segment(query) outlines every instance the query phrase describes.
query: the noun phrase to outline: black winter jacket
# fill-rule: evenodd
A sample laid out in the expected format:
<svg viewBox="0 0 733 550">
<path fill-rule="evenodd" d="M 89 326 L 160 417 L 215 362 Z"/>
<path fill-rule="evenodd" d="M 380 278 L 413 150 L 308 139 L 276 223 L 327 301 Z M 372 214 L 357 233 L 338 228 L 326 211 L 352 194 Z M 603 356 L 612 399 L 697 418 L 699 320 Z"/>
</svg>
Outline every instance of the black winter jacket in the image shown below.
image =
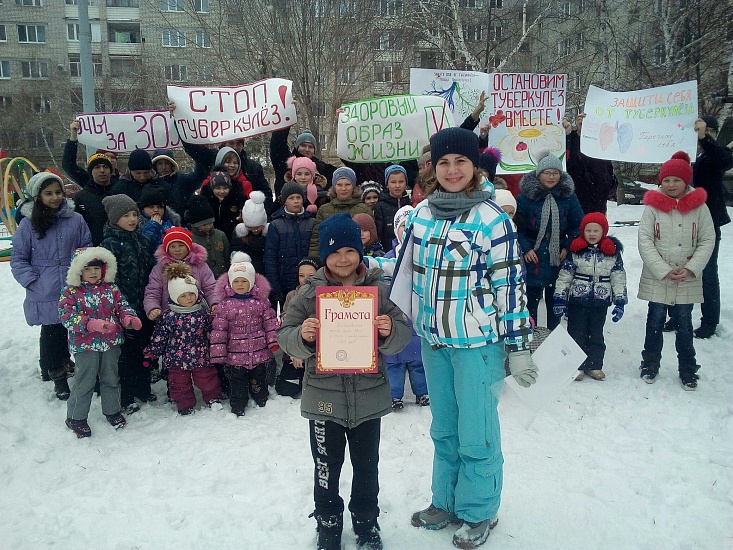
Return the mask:
<svg viewBox="0 0 733 550">
<path fill-rule="evenodd" d="M 406 193 L 399 199 L 393 197 L 385 192 L 381 192 L 378 201 L 374 207 L 374 217 L 378 235 L 378 239 L 383 245 L 385 252 L 391 250 L 393 241 L 396 237 L 393 225 L 395 215 L 401 207 L 411 204 L 411 200 Z"/>
<path fill-rule="evenodd" d="M 110 195 L 111 191 L 111 186 L 100 186 L 91 179 L 86 183 L 85 187 L 74 195 L 74 202 L 76 206 L 76 211 L 83 217 L 89 228 L 94 246 L 99 246 L 103 238 L 104 227 L 108 221 L 108 217 L 102 202 L 103 198 Z"/>
<path fill-rule="evenodd" d="M 266 277 L 270 283 L 273 294 L 285 296 L 289 292 L 298 287 L 298 263 L 307 256 L 315 220 L 310 212 L 304 211 L 299 214 L 290 214 L 282 208 L 273 214 L 272 221 L 269 226 L 266 239 L 264 260 Z"/>
<path fill-rule="evenodd" d="M 728 224 L 731 220 L 727 212 L 724 198 L 722 181 L 724 173 L 733 166 L 733 153 L 728 149 L 720 145 L 711 137 L 706 135 L 699 143 L 701 150 L 693 165 L 693 176 L 692 185 L 697 188 L 703 188 L 707 193 L 707 199 L 706 203 L 709 208 L 715 228 Z"/>
</svg>

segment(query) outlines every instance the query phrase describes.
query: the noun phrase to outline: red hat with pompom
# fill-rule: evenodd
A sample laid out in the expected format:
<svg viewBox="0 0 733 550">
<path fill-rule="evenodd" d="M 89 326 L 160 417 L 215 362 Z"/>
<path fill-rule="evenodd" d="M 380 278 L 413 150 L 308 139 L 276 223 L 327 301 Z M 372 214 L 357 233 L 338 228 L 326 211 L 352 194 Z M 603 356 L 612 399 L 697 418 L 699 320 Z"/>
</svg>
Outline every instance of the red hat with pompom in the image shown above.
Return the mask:
<svg viewBox="0 0 733 550">
<path fill-rule="evenodd" d="M 605 215 L 599 212 L 591 212 L 583 217 L 580 226 L 581 235 L 571 242 L 570 250 L 573 252 L 578 252 L 588 247 L 588 244 L 584 237 L 584 231 L 587 225 L 591 223 L 597 223 L 602 229 L 602 238 L 598 244 L 601 251 L 607 255 L 614 255 L 616 252 L 616 247 L 613 241 L 607 237 L 609 229 L 608 221 Z"/>
<path fill-rule="evenodd" d="M 659 182 L 661 183 L 664 178 L 672 176 L 676 176 L 684 181 L 686 185 L 689 185 L 692 179 L 693 172 L 688 154 L 682 151 L 678 151 L 672 155 L 671 159 L 664 163 L 661 168 L 659 174 Z"/>
</svg>

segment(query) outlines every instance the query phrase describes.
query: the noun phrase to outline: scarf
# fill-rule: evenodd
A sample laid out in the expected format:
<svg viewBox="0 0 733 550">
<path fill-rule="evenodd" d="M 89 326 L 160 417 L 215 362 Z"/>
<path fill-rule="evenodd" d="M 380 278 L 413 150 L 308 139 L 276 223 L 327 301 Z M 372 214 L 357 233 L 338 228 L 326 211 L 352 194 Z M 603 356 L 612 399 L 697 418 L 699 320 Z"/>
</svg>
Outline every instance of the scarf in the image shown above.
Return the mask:
<svg viewBox="0 0 733 550">
<path fill-rule="evenodd" d="M 464 191 L 454 193 L 439 191 L 434 192 L 427 197 L 429 207 L 431 212 L 436 219 L 452 219 L 469 210 L 478 204 L 490 199 L 492 195 L 489 191 L 481 190 L 474 190 L 472 196 L 468 196 Z"/>
<path fill-rule="evenodd" d="M 199 301 L 192 306 L 186 307 L 181 306 L 176 303 L 170 303 L 169 306 L 171 310 L 177 313 L 185 314 L 192 313 L 198 311 L 202 308 L 202 305 Z"/>
<path fill-rule="evenodd" d="M 560 237 L 559 216 L 559 212 L 556 201 L 552 193 L 548 193 L 545 198 L 541 214 L 541 219 L 538 233 L 536 241 L 532 249 L 537 251 L 546 234 L 548 223 L 551 216 L 552 223 L 549 247 L 550 261 L 551 266 L 560 266 L 560 248 L 559 243 Z"/>
</svg>

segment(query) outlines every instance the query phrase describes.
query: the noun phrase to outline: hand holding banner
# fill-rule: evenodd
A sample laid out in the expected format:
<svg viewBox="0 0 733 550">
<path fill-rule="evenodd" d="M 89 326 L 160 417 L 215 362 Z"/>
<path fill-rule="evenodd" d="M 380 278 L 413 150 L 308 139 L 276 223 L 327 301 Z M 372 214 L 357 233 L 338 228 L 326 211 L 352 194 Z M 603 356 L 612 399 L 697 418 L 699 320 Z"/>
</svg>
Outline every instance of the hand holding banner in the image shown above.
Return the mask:
<svg viewBox="0 0 733 550">
<path fill-rule="evenodd" d="M 197 144 L 212 144 L 239 138 L 251 137 L 292 126 L 297 120 L 295 107 L 292 100 L 292 81 L 278 78 L 272 78 L 241 86 L 219 87 L 167 86 L 168 99 L 176 104 L 175 121 L 179 134 L 185 142 Z"/>
</svg>

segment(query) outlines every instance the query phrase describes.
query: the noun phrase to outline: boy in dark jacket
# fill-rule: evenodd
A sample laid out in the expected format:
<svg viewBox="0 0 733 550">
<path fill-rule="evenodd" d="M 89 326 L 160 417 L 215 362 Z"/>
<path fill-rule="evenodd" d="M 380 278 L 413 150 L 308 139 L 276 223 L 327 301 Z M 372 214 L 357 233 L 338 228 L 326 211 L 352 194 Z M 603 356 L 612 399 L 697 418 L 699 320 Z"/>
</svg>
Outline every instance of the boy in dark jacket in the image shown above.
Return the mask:
<svg viewBox="0 0 733 550">
<path fill-rule="evenodd" d="M 189 201 L 184 216 L 185 221 L 189 224 L 192 234 L 193 242 L 205 248 L 207 252 L 207 262 L 216 279 L 228 270 L 230 253 L 229 241 L 224 233 L 214 227 L 214 213 L 206 198 L 196 194 Z"/>
<path fill-rule="evenodd" d="M 393 220 L 396 213 L 400 208 L 411 203 L 410 197 L 406 194 L 407 180 L 407 172 L 401 165 L 390 165 L 385 170 L 386 192 L 380 193 L 379 201 L 374 206 L 374 217 L 376 225 L 378 241 L 382 243 L 386 253 L 391 249 L 393 240 L 395 239 L 395 235 L 393 225 Z"/>
<path fill-rule="evenodd" d="M 410 331 L 404 315 L 388 298 L 388 287 L 380 280 L 381 270 L 368 271 L 364 265 L 360 229 L 347 213 L 330 216 L 320 226 L 319 256 L 326 265 L 307 280 L 289 304 L 277 338 L 285 353 L 306 362 L 300 413 L 309 420 L 311 448 L 315 466 L 315 515 L 318 525 L 318 548 L 332 550 L 340 548 L 343 520 L 344 501 L 339 494 L 339 479 L 347 439 L 353 469 L 352 496 L 349 506 L 358 547 L 382 548 L 378 523 L 378 466 L 381 417 L 391 412 L 391 401 L 383 356 L 401 351 L 410 340 Z M 316 316 L 316 286 L 370 286 L 379 288 L 378 313 L 374 321 L 379 333 L 378 374 L 316 374 L 315 342 L 320 323 Z"/>
<path fill-rule="evenodd" d="M 74 202 L 76 206 L 76 211 L 83 217 L 89 228 L 94 246 L 98 246 L 102 240 L 104 227 L 107 222 L 107 216 L 102 202 L 104 197 L 110 195 L 112 179 L 111 175 L 113 168 L 112 163 L 106 155 L 98 153 L 90 156 L 86 173 L 89 177 L 81 190 L 74 195 Z M 75 169 L 79 167 L 74 164 Z"/>
</svg>

